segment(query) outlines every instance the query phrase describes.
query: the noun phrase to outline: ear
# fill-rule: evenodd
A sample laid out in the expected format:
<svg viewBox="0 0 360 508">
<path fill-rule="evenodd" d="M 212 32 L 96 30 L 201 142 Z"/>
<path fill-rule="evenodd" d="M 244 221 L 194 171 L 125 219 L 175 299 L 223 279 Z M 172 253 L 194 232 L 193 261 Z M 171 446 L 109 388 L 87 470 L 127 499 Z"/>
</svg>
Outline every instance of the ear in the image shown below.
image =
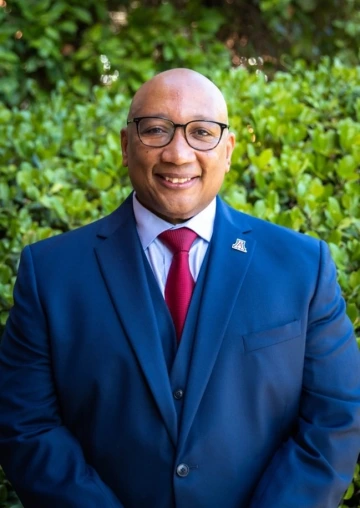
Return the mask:
<svg viewBox="0 0 360 508">
<path fill-rule="evenodd" d="M 128 166 L 128 135 L 127 128 L 122 128 L 121 131 L 120 135 L 121 139 L 122 161 L 123 166 L 126 167 Z"/>
<path fill-rule="evenodd" d="M 229 131 L 228 136 L 226 142 L 226 173 L 230 171 L 231 158 L 235 145 L 235 137 L 234 133 L 230 132 Z"/>
</svg>

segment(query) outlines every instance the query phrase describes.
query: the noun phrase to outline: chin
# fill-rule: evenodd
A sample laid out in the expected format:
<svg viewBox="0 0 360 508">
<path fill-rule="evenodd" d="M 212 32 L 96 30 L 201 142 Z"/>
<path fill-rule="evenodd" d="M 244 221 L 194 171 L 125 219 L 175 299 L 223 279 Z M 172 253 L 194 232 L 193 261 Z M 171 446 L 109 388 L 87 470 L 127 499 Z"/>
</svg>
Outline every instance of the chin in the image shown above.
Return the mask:
<svg viewBox="0 0 360 508">
<path fill-rule="evenodd" d="M 183 213 L 174 213 L 172 210 L 170 213 L 167 211 L 159 211 L 161 210 L 153 212 L 161 218 L 173 224 L 178 224 L 184 222 L 188 220 L 196 214 L 191 212 Z"/>
</svg>

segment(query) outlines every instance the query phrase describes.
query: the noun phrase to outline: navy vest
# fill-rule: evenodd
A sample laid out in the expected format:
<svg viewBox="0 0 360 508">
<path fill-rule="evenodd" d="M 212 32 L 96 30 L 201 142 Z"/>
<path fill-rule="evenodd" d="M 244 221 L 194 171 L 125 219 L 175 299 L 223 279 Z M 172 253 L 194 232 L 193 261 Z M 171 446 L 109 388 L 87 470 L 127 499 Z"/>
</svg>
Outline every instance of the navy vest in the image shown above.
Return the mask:
<svg viewBox="0 0 360 508">
<path fill-rule="evenodd" d="M 171 316 L 167 306 L 151 268 L 145 255 L 144 256 L 144 263 L 155 315 L 157 316 L 157 322 L 162 344 L 165 361 L 168 370 L 171 388 L 174 395 L 174 406 L 176 410 L 178 418 L 178 429 L 179 427 L 183 405 L 183 401 L 186 396 L 187 380 L 192 358 L 192 351 L 196 338 L 196 332 L 198 316 L 198 310 L 200 309 L 202 296 L 206 278 L 206 273 L 211 245 L 209 245 L 202 264 L 198 278 L 196 282 L 185 323 L 181 340 L 178 346 L 175 330 Z"/>
</svg>

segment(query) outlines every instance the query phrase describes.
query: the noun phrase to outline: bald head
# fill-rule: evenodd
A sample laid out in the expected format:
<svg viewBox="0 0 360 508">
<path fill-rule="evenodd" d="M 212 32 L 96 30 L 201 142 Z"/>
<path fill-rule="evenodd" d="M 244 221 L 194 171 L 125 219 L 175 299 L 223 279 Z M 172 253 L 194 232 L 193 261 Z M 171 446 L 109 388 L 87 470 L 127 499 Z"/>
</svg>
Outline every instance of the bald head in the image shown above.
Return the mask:
<svg viewBox="0 0 360 508">
<path fill-rule="evenodd" d="M 226 102 L 221 92 L 215 84 L 203 75 L 195 71 L 184 68 L 178 68 L 165 71 L 157 75 L 142 85 L 136 93 L 131 104 L 129 114 L 129 118 L 133 118 L 137 116 L 161 116 L 161 112 L 154 109 L 155 107 L 161 109 L 161 102 L 166 101 L 176 112 L 185 107 L 191 114 L 191 109 L 204 117 L 209 117 L 209 110 L 216 119 L 221 122 L 227 123 L 228 119 Z"/>
</svg>

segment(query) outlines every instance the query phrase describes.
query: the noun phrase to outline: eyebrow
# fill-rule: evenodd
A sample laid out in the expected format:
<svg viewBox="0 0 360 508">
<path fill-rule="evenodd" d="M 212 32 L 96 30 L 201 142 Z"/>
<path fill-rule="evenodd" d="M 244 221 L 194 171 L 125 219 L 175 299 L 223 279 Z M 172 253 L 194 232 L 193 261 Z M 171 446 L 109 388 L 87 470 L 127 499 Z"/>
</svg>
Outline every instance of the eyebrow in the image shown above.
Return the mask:
<svg viewBox="0 0 360 508">
<path fill-rule="evenodd" d="M 144 114 L 137 114 L 132 116 L 132 118 L 143 117 L 157 117 L 165 119 L 172 121 L 175 123 L 172 119 L 167 116 L 166 114 L 157 112 L 158 113 Z M 203 115 L 199 115 L 195 117 L 194 116 L 194 120 L 199 120 L 210 121 L 208 116 Z M 193 120 L 189 120 L 192 121 L 194 121 Z"/>
</svg>

